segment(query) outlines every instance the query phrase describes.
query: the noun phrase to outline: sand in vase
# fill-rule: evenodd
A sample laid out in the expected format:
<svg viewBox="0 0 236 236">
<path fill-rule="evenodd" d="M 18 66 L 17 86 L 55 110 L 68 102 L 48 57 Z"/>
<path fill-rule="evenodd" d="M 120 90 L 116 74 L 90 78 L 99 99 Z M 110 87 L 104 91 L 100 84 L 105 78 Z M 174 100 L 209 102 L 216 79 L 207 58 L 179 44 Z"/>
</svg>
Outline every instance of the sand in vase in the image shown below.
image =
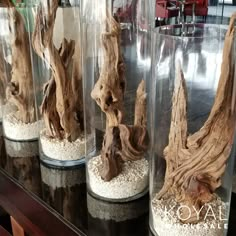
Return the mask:
<svg viewBox="0 0 236 236">
<path fill-rule="evenodd" d="M 92 152 L 95 148 L 95 139 L 93 135 L 89 136 L 86 140 L 84 136 L 79 137 L 75 141 L 71 142 L 66 139 L 64 139 L 60 140 L 59 138 L 51 137 L 47 134 L 46 130 L 42 130 L 40 134 L 41 156 L 43 161 L 44 159 L 46 163 L 50 159 L 53 164 L 53 160 L 65 162 L 66 161 L 79 161 L 84 159 L 85 155 L 85 146 L 87 146 L 87 150 L 88 152 Z M 57 165 L 56 163 L 55 161 L 55 165 Z"/>
<path fill-rule="evenodd" d="M 13 141 L 6 138 L 5 139 L 7 161 L 6 165 L 6 169 L 10 175 L 16 179 L 28 190 L 39 196 L 41 195 L 41 179 L 39 165 L 39 161 L 38 142 L 37 140 L 31 141 Z"/>
<path fill-rule="evenodd" d="M 189 224 L 183 224 L 182 221 L 187 219 L 182 219 L 181 210 L 185 208 L 187 209 L 189 206 L 182 205 L 176 202 L 174 198 L 164 199 L 158 200 L 155 196 L 152 200 L 151 205 L 153 225 L 154 229 L 151 229 L 159 236 L 167 236 L 171 235 L 180 236 L 184 235 L 201 236 L 220 236 L 224 235 L 228 227 L 228 218 L 227 213 L 230 206 L 227 203 L 223 202 L 219 196 L 215 194 L 213 201 L 206 204 L 201 208 L 201 216 L 204 216 L 202 221 L 195 224 L 187 223 Z M 188 216 L 191 217 L 191 212 Z"/>
<path fill-rule="evenodd" d="M 86 231 L 87 227 L 87 212 L 86 187 L 85 166 L 83 165 L 75 166 L 70 168 L 62 169 L 51 166 L 45 165 L 45 163 L 41 163 L 42 188 L 43 192 L 43 198 L 45 202 L 46 202 L 63 216 L 72 223 L 79 228 Z"/>
<path fill-rule="evenodd" d="M 99 169 L 102 164 L 101 155 L 100 157 L 99 152 L 96 152 L 98 156 L 91 159 L 88 163 L 88 170 L 90 185 L 90 193 L 95 196 L 99 198 L 117 202 L 122 201 L 120 202 L 129 201 L 130 196 L 133 199 L 140 197 L 140 192 L 143 196 L 148 190 L 148 161 L 144 158 L 140 160 L 132 162 L 132 161 L 124 163 L 124 167 L 122 173 L 118 176 L 114 178 L 109 182 L 103 181 L 99 173 Z M 95 136 L 96 150 L 101 150 L 103 140 L 105 133 L 96 128 L 95 132 Z"/>
<path fill-rule="evenodd" d="M 121 236 L 141 236 L 148 235 L 148 197 L 144 197 L 132 202 L 126 203 L 111 203 L 104 201 L 98 200 L 89 194 L 87 195 L 88 205 L 88 212 L 89 236 L 102 236 L 106 235 Z"/>
<path fill-rule="evenodd" d="M 44 125 L 42 120 L 27 123 L 23 122 L 22 121 L 19 117 L 20 117 L 20 112 L 18 111 L 16 112 L 12 112 L 8 114 L 6 114 L 3 118 L 4 136 L 11 140 L 19 141 L 26 140 L 33 140 L 37 139 L 39 134 L 39 130 L 41 130 Z"/>
<path fill-rule="evenodd" d="M 144 158 L 140 160 L 134 161 L 128 161 L 124 163 L 123 168 L 121 173 L 110 181 L 105 181 L 100 177 L 99 169 L 102 164 L 101 156 L 98 156 L 91 159 L 88 163 L 88 170 L 89 176 L 90 186 L 92 193 L 96 194 L 102 198 L 112 199 L 119 201 L 119 199 L 123 201 L 127 200 L 131 197 L 135 198 L 135 195 L 138 199 L 140 193 L 144 194 L 148 189 L 148 161 Z"/>
</svg>

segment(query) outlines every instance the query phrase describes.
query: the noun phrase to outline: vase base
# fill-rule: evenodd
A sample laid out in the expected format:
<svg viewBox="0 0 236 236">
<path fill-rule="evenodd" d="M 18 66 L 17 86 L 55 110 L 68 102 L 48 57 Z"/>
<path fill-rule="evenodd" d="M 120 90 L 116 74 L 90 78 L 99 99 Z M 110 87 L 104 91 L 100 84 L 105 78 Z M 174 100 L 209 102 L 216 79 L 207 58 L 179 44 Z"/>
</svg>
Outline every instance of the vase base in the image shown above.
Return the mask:
<svg viewBox="0 0 236 236">
<path fill-rule="evenodd" d="M 91 159 L 88 163 L 88 172 L 90 188 L 91 194 L 96 197 L 106 201 L 115 202 L 126 202 L 134 200 L 139 198 L 145 194 L 148 190 L 148 161 L 144 158 L 140 160 L 136 161 L 130 161 L 124 162 L 122 172 L 111 180 L 109 181 L 104 181 L 101 177 L 98 170 L 102 163 L 101 156 L 98 156 Z"/>
</svg>

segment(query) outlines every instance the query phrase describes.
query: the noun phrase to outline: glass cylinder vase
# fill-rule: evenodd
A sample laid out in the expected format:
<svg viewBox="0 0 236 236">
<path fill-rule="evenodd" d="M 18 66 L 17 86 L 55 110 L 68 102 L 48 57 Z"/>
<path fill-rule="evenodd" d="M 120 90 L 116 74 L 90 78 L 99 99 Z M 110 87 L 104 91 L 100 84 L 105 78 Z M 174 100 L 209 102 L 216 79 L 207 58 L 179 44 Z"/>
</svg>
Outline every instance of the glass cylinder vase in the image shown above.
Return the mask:
<svg viewBox="0 0 236 236">
<path fill-rule="evenodd" d="M 18 4 L 14 5 L 8 0 L 2 2 L 0 9 L 1 21 L 1 39 L 3 55 L 2 67 L 5 69 L 4 90 L 3 115 L 2 119 L 6 151 L 5 169 L 15 178 L 19 180 L 25 187 L 40 195 L 40 189 L 37 185 L 40 179 L 40 175 L 38 175 L 39 167 L 39 158 L 38 143 L 39 127 L 42 126 L 42 122 L 36 119 L 37 109 L 35 102 L 35 96 L 33 82 L 33 67 L 31 61 L 31 44 L 30 37 L 29 19 L 27 13 L 27 6 L 24 4 Z M 32 170 L 35 172 L 35 176 L 31 176 Z"/>
<path fill-rule="evenodd" d="M 99 198 L 111 201 L 128 201 L 141 196 L 148 191 L 148 162 L 145 156 L 148 146 L 148 136 L 146 128 L 146 95 L 145 82 L 150 69 L 150 48 L 148 43 L 150 39 L 150 30 L 154 22 L 154 16 L 151 10 L 152 1 L 125 1 L 97 0 L 95 1 L 82 1 L 82 35 L 84 91 L 85 117 L 85 128 L 87 137 L 92 134 L 95 134 L 96 140 L 96 148 L 94 152 L 89 154 L 86 149 L 87 167 L 87 184 L 89 192 Z"/>
<path fill-rule="evenodd" d="M 84 128 L 83 99 L 82 85 L 80 27 L 80 8 L 78 3 L 74 2 L 73 7 L 68 4 L 59 5 L 59 1 L 51 0 L 47 3 L 43 2 L 37 6 L 33 15 L 33 32 L 31 37 L 33 46 L 32 57 L 33 62 L 38 69 L 34 74 L 35 89 L 38 95 L 37 100 L 37 104 L 40 109 L 38 117 L 44 120 L 45 127 L 40 130 L 40 156 L 42 161 L 50 165 L 67 167 L 84 163 L 85 151 L 85 145 L 89 151 L 94 149 L 94 136 L 89 136 L 85 141 Z"/>
<path fill-rule="evenodd" d="M 39 126 L 42 125 L 42 121 L 37 121 L 36 117 L 37 109 L 35 105 L 35 98 L 33 82 L 33 70 L 30 53 L 31 49 L 31 44 L 29 36 L 30 34 L 30 29 L 28 26 L 27 6 L 24 4 L 19 4 L 15 6 L 9 1 L 6 1 L 5 5 L 3 4 L 1 8 L 1 18 L 3 22 L 2 26 L 3 32 L 2 41 L 4 60 L 5 76 L 6 74 L 5 83 L 5 94 L 6 100 L 3 109 L 3 119 L 4 136 L 8 139 L 15 141 L 20 141 L 37 140 L 39 132 Z"/>
<path fill-rule="evenodd" d="M 3 38 L 2 40 L 3 35 L 1 33 L 0 35 L 0 154 L 1 152 L 0 159 L 0 166 L 3 168 L 5 168 L 6 162 L 6 157 L 4 141 L 3 134 L 2 118 L 3 116 L 3 108 L 6 101 L 5 87 L 6 75 L 5 65 L 4 61 L 3 46 Z M 2 7 L 0 3 L 0 10 L 1 8 Z M 2 28 L 1 26 L 1 30 L 2 32 Z M 1 9 L 0 12 L 1 14 Z"/>
<path fill-rule="evenodd" d="M 150 192 L 150 226 L 154 234 L 159 236 L 170 235 L 210 235 L 215 236 L 226 235 L 227 230 L 231 193 L 234 155 L 233 151 L 235 119 L 235 59 L 234 20 L 233 16 L 229 27 L 217 25 L 197 24 L 176 25 L 157 28 L 153 33 L 152 68 L 152 78 L 150 82 L 149 118 L 151 142 L 150 159 L 151 157 Z"/>
</svg>

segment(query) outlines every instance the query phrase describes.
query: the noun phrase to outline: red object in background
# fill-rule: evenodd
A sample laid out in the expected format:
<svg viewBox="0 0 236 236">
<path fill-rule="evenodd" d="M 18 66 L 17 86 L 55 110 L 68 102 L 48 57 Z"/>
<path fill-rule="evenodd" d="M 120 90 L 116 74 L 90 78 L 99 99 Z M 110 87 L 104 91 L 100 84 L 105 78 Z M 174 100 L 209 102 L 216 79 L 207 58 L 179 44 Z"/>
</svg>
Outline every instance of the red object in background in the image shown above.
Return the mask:
<svg viewBox="0 0 236 236">
<path fill-rule="evenodd" d="M 118 9 L 115 15 L 117 16 L 120 22 L 128 22 L 126 21 L 132 22 L 132 3 L 131 5 L 127 5 L 123 8 L 118 8 Z"/>
<path fill-rule="evenodd" d="M 206 19 L 208 12 L 208 0 L 199 0 L 195 1 L 195 12 L 195 16 L 203 16 L 205 20 L 206 20 Z M 189 4 L 185 5 L 184 12 L 184 16 L 192 16 L 193 14 L 193 9 L 192 4 L 194 4 L 194 3 Z M 188 0 L 185 1 L 188 2 Z M 193 1 L 191 0 L 190 0 L 191 2 Z"/>
<path fill-rule="evenodd" d="M 117 8 L 116 13 L 115 11 L 115 15 L 119 20 L 121 22 L 125 22 L 125 23 L 129 22 L 131 23 L 135 20 L 136 8 L 136 7 L 138 0 L 132 0 L 132 1 L 128 3 L 122 7 Z"/>
<path fill-rule="evenodd" d="M 179 7 L 177 7 L 177 1 L 175 0 L 157 0 L 156 3 L 156 17 L 159 18 L 166 18 L 177 17 L 179 14 Z"/>
</svg>

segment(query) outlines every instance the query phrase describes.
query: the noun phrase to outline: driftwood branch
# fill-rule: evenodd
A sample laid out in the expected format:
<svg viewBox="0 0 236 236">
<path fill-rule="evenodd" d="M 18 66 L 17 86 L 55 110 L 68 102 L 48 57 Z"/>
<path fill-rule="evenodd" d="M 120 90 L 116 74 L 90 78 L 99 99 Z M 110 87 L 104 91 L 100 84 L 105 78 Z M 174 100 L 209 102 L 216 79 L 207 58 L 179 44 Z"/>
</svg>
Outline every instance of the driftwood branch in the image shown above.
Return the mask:
<svg viewBox="0 0 236 236">
<path fill-rule="evenodd" d="M 125 89 L 124 62 L 121 54 L 120 41 L 120 33 L 121 31 L 120 26 L 112 16 L 107 12 L 106 27 L 107 32 L 102 35 L 102 50 L 104 59 L 99 79 L 95 85 L 91 95 L 100 107 L 102 111 L 106 113 L 107 123 L 106 132 L 104 138 L 102 150 L 101 152 L 102 164 L 99 171 L 101 176 L 105 181 L 109 181 L 118 175 L 122 170 L 122 163 L 125 161 L 133 161 L 138 160 L 144 157 L 144 154 L 148 147 L 149 140 L 146 128 L 146 98 L 144 81 L 141 81 L 137 91 L 137 96 L 135 110 L 135 126 L 130 126 L 122 124 L 124 106 L 123 102 Z"/>
<path fill-rule="evenodd" d="M 11 1 L 7 0 L 3 0 L 3 4 L 8 8 L 9 24 L 9 28 L 11 32 L 11 40 L 10 38 L 12 49 L 12 73 L 11 80 L 7 88 L 7 95 L 17 107 L 19 111 L 19 118 L 22 122 L 27 123 L 35 121 L 34 101 L 33 88 L 32 68 L 31 63 L 29 43 L 29 37 L 27 32 L 25 28 L 24 20 L 19 12 L 15 8 Z"/>
<path fill-rule="evenodd" d="M 185 82 L 182 71 L 178 69 L 172 103 L 172 112 L 168 146 L 164 149 L 164 155 L 167 165 L 164 186 L 157 196 L 160 198 L 167 198 L 173 195 L 179 203 L 189 206 L 192 210 L 191 218 L 183 223 L 197 223 L 199 220 L 196 212 L 193 207 L 198 211 L 206 203 L 212 201 L 214 192 L 221 184 L 221 178 L 225 172 L 226 164 L 230 154 L 233 142 L 235 115 L 235 110 L 230 109 L 234 106 L 235 100 L 232 102 L 234 83 L 234 63 L 232 63 L 232 48 L 234 37 L 234 23 L 236 16 L 235 14 L 231 19 L 229 28 L 225 38 L 220 78 L 216 94 L 214 103 L 208 118 L 201 129 L 192 135 L 187 136 L 187 99 Z M 188 218 L 189 212 L 182 211 L 183 218 Z"/>
<path fill-rule="evenodd" d="M 146 111 L 146 106 L 147 106 L 146 102 L 146 98 L 147 96 L 145 90 L 145 82 L 146 81 L 142 80 L 139 85 L 136 94 L 135 111 L 135 116 L 134 125 L 141 126 L 142 126 L 146 127 L 147 122 Z"/>
<path fill-rule="evenodd" d="M 121 30 L 119 25 L 109 13 L 105 23 L 106 27 L 109 31 L 102 34 L 102 49 L 104 61 L 101 70 L 100 76 L 91 93 L 92 98 L 95 100 L 100 107 L 102 111 L 106 113 L 107 123 L 107 127 L 112 127 L 117 125 L 122 122 L 123 114 L 123 103 L 125 88 L 124 63 L 120 47 L 120 32 Z"/>
<path fill-rule="evenodd" d="M 79 58 L 80 54 L 79 41 L 76 46 L 74 41 L 67 42 L 64 38 L 60 49 L 56 48 L 53 42 L 53 31 L 58 4 L 58 0 L 50 0 L 48 6 L 45 8 L 42 4 L 39 6 L 36 18 L 35 29 L 33 35 L 33 45 L 37 54 L 50 65 L 52 73 L 52 78 L 46 86 L 45 89 L 45 96 L 42 105 L 42 111 L 48 132 L 51 136 L 61 138 L 66 138 L 70 141 L 73 141 L 77 139 L 83 130 L 83 111 L 82 88 L 82 78 Z"/>
<path fill-rule="evenodd" d="M 6 96 L 5 91 L 5 85 L 4 85 L 6 82 L 6 75 L 4 65 L 5 64 L 4 57 L 2 49 L 2 45 L 0 43 L 0 105 L 2 105 L 4 101 Z"/>
</svg>

